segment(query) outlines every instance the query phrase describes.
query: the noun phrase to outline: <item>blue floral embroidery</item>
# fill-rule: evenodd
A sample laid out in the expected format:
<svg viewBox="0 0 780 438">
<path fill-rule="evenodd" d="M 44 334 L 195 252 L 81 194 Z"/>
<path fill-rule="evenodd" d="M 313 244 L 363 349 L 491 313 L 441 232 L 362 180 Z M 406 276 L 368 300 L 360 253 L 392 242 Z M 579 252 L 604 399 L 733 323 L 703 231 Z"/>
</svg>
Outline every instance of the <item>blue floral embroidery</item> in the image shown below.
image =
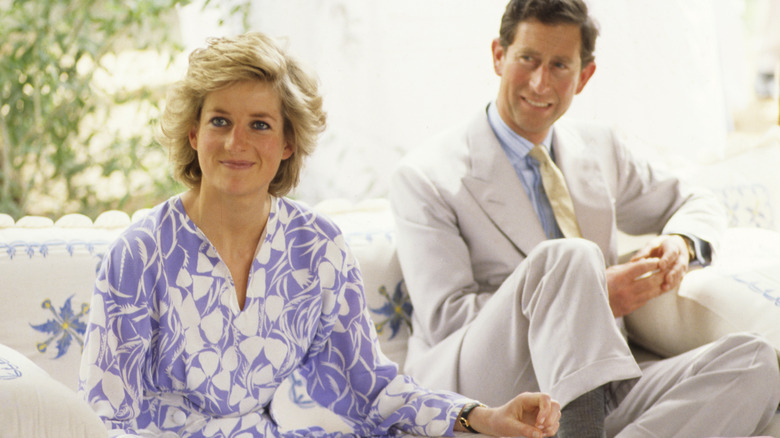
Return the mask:
<svg viewBox="0 0 780 438">
<path fill-rule="evenodd" d="M 771 196 L 767 187 L 759 184 L 752 185 L 743 185 L 728 187 L 724 188 L 718 193 L 727 211 L 730 226 L 756 227 L 770 229 L 774 229 L 775 220 L 772 214 Z"/>
<path fill-rule="evenodd" d="M 36 345 L 38 351 L 44 353 L 50 344 L 56 339 L 57 354 L 55 359 L 60 357 L 66 354 L 73 339 L 75 339 L 83 349 L 83 339 L 86 328 L 86 323 L 83 319 L 87 314 L 89 310 L 89 305 L 85 303 L 81 304 L 81 309 L 79 313 L 75 314 L 72 308 L 71 301 L 74 295 L 70 295 L 65 302 L 58 313 L 53 307 L 50 299 L 43 300 L 42 308 L 50 310 L 54 317 L 39 325 L 30 324 L 32 328 L 41 332 L 50 334 L 51 335 L 47 340 Z"/>
<path fill-rule="evenodd" d="M 37 254 L 45 258 L 53 251 L 60 251 L 64 249 L 71 257 L 81 246 L 90 254 L 96 254 L 96 247 L 104 247 L 110 243 L 110 241 L 96 241 L 92 242 L 78 241 L 69 241 L 53 240 L 40 243 L 38 242 L 30 242 L 18 241 L 7 243 L 0 243 L 0 254 L 4 253 L 9 259 L 13 260 L 17 254 L 17 250 L 26 255 L 31 259 Z"/>
<path fill-rule="evenodd" d="M 744 284 L 750 291 L 760 295 L 760 296 L 768 301 L 775 306 L 780 307 L 780 296 L 774 286 L 761 281 L 761 279 L 749 278 L 738 275 L 733 275 L 732 277 L 736 282 Z"/>
<path fill-rule="evenodd" d="M 391 329 L 391 334 L 389 339 L 393 339 L 398 333 L 403 322 L 411 331 L 411 323 L 412 305 L 408 294 L 405 289 L 405 283 L 401 280 L 396 286 L 392 297 L 390 297 L 384 285 L 379 288 L 379 294 L 383 296 L 387 301 L 381 308 L 372 308 L 371 311 L 386 318 L 380 322 L 375 322 L 376 330 L 378 334 L 382 334 L 388 323 Z"/>
<path fill-rule="evenodd" d="M 0 380 L 12 380 L 18 378 L 22 376 L 22 372 L 15 364 L 4 358 L 0 356 Z"/>
</svg>

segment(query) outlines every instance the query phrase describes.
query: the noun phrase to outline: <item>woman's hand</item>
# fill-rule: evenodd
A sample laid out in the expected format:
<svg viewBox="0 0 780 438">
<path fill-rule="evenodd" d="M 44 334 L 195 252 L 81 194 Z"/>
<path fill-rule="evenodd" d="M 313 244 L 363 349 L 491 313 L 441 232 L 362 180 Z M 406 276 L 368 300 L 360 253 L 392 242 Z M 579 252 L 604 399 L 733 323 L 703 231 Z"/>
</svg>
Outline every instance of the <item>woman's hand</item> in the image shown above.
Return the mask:
<svg viewBox="0 0 780 438">
<path fill-rule="evenodd" d="M 471 427 L 482 434 L 495 436 L 539 438 L 553 436 L 557 432 L 561 415 L 559 403 L 546 394 L 538 393 L 522 393 L 502 406 L 494 408 L 480 407 L 473 409 L 468 417 Z M 456 422 L 455 431 L 466 431 L 460 424 Z"/>
</svg>

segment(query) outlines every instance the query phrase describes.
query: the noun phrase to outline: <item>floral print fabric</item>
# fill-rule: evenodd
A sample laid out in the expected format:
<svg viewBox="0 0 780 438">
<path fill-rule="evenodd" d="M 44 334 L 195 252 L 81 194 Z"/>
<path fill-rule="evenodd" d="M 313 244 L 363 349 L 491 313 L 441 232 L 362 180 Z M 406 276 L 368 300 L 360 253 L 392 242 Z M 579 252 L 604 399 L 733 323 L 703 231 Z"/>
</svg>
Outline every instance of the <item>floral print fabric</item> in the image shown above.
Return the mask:
<svg viewBox="0 0 780 438">
<path fill-rule="evenodd" d="M 336 225 L 290 199 L 274 198 L 267 226 L 251 267 L 244 309 L 240 309 L 230 273 L 209 241 L 187 216 L 178 196 L 156 207 L 148 216 L 131 226 L 112 246 L 100 267 L 92 300 L 80 375 L 80 394 L 104 420 L 114 435 L 160 436 L 167 432 L 186 437 L 331 436 L 322 428 L 280 432 L 267 409 L 278 385 L 293 372 L 305 380 L 311 399 L 341 416 L 357 436 L 432 435 L 449 435 L 463 397 L 456 394 L 423 390 L 382 355 L 366 307 L 360 271 Z"/>
</svg>

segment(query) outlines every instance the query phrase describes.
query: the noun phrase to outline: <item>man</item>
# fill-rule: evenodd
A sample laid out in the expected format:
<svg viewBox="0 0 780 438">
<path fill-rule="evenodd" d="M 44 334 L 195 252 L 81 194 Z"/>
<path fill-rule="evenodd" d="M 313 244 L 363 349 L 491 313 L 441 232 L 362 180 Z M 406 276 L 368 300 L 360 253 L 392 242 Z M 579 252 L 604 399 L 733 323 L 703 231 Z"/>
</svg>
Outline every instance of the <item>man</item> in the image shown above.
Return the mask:
<svg viewBox="0 0 780 438">
<path fill-rule="evenodd" d="M 581 0 L 513 0 L 507 5 L 498 38 L 492 42 L 494 70 L 501 78 L 498 96 L 467 125 L 453 129 L 405 158 L 392 178 L 391 195 L 398 233 L 399 258 L 414 308 L 412 336 L 405 371 L 429 387 L 454 390 L 490 404 L 500 404 L 522 391 L 547 391 L 564 406 L 559 436 L 681 437 L 746 435 L 765 427 L 780 402 L 777 359 L 774 350 L 762 339 L 741 333 L 673 358 L 637 365 L 615 319 L 632 312 L 652 298 L 679 285 L 690 261 L 708 263 L 725 222 L 717 202 L 705 193 L 698 192 L 632 156 L 627 148 L 605 127 L 558 120 L 595 72 L 593 52 L 598 31 Z M 659 233 L 659 237 L 625 264 L 617 264 L 616 229 L 632 234 Z M 560 189 L 545 155 L 551 156 L 564 177 L 569 194 L 550 196 L 550 185 Z"/>
</svg>

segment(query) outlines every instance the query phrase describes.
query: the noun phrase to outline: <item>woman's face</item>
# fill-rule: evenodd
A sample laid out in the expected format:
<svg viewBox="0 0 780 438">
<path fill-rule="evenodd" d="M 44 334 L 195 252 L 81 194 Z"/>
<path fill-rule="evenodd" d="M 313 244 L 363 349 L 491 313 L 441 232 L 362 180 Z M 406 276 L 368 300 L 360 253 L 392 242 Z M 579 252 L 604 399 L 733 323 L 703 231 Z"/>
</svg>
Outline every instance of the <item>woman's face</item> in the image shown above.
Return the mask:
<svg viewBox="0 0 780 438">
<path fill-rule="evenodd" d="M 234 83 L 227 87 L 207 94 L 204 101 L 200 119 L 190 132 L 189 138 L 191 146 L 197 151 L 202 175 L 200 186 L 201 193 L 216 193 L 222 196 L 265 196 L 282 160 L 289 158 L 294 151 L 284 137 L 284 121 L 282 116 L 280 99 L 269 84 L 262 81 L 247 80 Z"/>
</svg>

